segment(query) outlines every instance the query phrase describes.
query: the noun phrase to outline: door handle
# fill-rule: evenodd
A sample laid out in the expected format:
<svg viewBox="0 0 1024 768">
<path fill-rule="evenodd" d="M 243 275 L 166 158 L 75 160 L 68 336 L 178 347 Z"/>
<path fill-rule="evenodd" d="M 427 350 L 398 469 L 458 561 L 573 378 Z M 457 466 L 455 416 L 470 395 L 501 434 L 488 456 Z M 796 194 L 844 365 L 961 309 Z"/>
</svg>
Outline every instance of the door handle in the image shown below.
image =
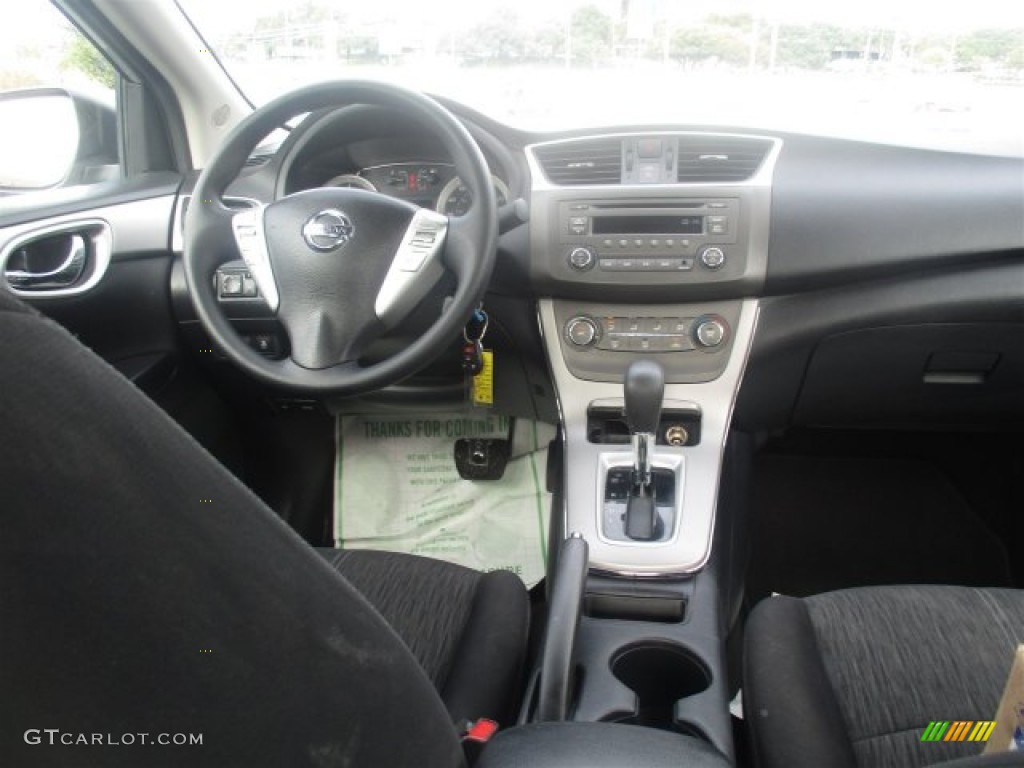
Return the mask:
<svg viewBox="0 0 1024 768">
<path fill-rule="evenodd" d="M 7 269 L 4 274 L 9 285 L 22 290 L 44 290 L 68 288 L 74 284 L 82 275 L 87 264 L 88 246 L 84 237 L 78 234 L 71 234 L 69 238 L 69 246 L 67 255 L 61 264 L 52 270 L 36 272 L 25 269 Z M 24 248 L 31 248 L 29 244 Z"/>
<path fill-rule="evenodd" d="M 105 220 L 98 218 L 77 219 L 69 218 L 34 228 L 25 228 L 0 245 L 0 286 L 28 299 L 49 300 L 84 294 L 94 288 L 102 279 L 111 263 L 113 247 L 113 234 L 110 226 Z M 0 227 L 0 241 L 7 233 Z"/>
</svg>

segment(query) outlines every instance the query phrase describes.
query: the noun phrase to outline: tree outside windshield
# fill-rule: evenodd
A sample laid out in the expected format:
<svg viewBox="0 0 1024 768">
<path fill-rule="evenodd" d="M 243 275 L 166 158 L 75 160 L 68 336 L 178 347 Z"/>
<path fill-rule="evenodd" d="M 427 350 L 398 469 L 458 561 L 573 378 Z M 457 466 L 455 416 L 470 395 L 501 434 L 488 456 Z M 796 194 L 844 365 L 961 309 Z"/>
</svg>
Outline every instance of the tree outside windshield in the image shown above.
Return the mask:
<svg viewBox="0 0 1024 768">
<path fill-rule="evenodd" d="M 1024 11 L 1018 3 L 978 0 L 968 6 L 905 0 L 869 0 L 839 5 L 799 0 L 684 2 L 677 0 L 596 0 L 592 2 L 447 0 L 425 3 L 406 0 L 286 2 L 282 0 L 220 1 L 183 0 L 184 7 L 248 97 L 258 103 L 302 82 L 338 77 L 371 77 L 394 81 L 454 99 L 514 125 L 540 129 L 643 123 L 674 123 L 747 126 L 1024 155 Z"/>
</svg>

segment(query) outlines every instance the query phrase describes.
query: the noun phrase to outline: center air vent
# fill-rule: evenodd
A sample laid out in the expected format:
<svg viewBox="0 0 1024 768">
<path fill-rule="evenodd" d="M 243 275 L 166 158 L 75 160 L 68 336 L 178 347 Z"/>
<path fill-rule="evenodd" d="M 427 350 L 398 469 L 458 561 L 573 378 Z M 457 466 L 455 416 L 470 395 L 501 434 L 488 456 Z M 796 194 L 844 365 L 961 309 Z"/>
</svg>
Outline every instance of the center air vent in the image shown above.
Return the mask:
<svg viewBox="0 0 1024 768">
<path fill-rule="evenodd" d="M 559 143 L 535 148 L 535 154 L 549 180 L 556 185 L 578 185 L 617 184 L 621 183 L 622 165 L 622 139 L 598 139 L 592 140 Z"/>
<path fill-rule="evenodd" d="M 677 178 L 679 182 L 692 183 L 734 182 L 747 180 L 757 171 L 772 147 L 771 140 L 736 136 L 686 135 L 679 138 Z"/>
</svg>

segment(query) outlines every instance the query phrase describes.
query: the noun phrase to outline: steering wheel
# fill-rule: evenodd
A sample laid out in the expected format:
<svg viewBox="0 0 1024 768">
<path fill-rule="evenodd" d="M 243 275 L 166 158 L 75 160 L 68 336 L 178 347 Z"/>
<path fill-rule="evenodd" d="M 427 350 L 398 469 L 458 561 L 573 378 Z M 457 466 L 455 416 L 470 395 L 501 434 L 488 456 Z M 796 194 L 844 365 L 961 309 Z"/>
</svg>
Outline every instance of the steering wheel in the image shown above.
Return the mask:
<svg viewBox="0 0 1024 768">
<path fill-rule="evenodd" d="M 312 85 L 285 95 L 252 112 L 230 134 L 198 179 L 186 217 L 184 243 L 184 272 L 198 318 L 215 343 L 243 370 L 269 384 L 316 394 L 353 395 L 392 385 L 421 369 L 449 345 L 484 295 L 496 259 L 497 206 L 487 163 L 469 132 L 449 111 L 425 95 L 387 84 L 359 81 L 338 81 Z M 473 204 L 464 216 L 450 218 L 404 201 L 360 189 L 324 188 L 302 191 L 243 212 L 227 207 L 222 196 L 258 143 L 294 115 L 350 104 L 368 104 L 398 109 L 433 131 L 452 157 L 456 172 L 472 195 Z M 242 256 L 265 299 L 290 339 L 290 358 L 268 360 L 247 345 L 220 309 L 214 283 L 217 266 Z M 397 325 L 422 300 L 446 271 L 455 277 L 456 290 L 439 315 L 416 340 L 387 359 L 365 366 L 358 360 L 369 344 Z"/>
</svg>

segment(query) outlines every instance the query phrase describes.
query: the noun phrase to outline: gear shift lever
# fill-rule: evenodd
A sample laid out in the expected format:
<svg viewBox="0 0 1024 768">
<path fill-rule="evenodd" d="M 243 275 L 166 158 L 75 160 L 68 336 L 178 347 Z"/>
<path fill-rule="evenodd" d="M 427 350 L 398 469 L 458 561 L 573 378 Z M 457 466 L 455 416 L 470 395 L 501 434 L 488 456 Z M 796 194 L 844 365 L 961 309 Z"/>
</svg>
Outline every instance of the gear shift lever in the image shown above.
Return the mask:
<svg viewBox="0 0 1024 768">
<path fill-rule="evenodd" d="M 634 540 L 653 540 L 656 536 L 657 518 L 655 504 L 652 461 L 660 419 L 664 390 L 664 373 L 660 364 L 651 360 L 636 360 L 627 368 L 624 380 L 625 420 L 630 431 L 633 453 L 633 476 L 625 516 L 625 534 Z"/>
</svg>

